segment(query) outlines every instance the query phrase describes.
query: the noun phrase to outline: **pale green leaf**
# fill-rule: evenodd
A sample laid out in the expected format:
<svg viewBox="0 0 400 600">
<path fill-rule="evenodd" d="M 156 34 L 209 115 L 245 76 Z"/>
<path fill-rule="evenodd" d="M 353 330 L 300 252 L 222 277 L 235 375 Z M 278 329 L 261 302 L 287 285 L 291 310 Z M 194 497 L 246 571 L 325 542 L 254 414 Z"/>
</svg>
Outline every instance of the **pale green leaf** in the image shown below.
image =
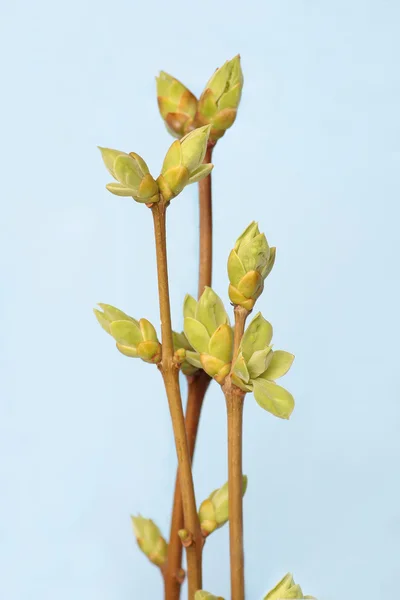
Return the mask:
<svg viewBox="0 0 400 600">
<path fill-rule="evenodd" d="M 197 306 L 197 302 L 194 297 L 190 296 L 192 295 L 187 294 L 185 297 L 183 307 L 183 316 L 186 317 L 190 317 L 195 318 Z"/>
<path fill-rule="evenodd" d="M 286 389 L 274 383 L 261 378 L 252 380 L 254 397 L 261 407 L 277 417 L 288 420 L 294 408 L 294 398 Z"/>
<path fill-rule="evenodd" d="M 143 318 L 139 320 L 139 324 L 142 336 L 143 341 L 151 341 L 158 342 L 157 332 L 156 331 L 153 325 L 146 319 Z"/>
<path fill-rule="evenodd" d="M 125 197 L 133 197 L 135 194 L 135 190 L 134 190 L 123 185 L 119 183 L 111 183 L 106 185 L 106 189 L 115 195 Z"/>
<path fill-rule="evenodd" d="M 226 324 L 219 326 L 214 333 L 211 338 L 209 345 L 209 354 L 221 360 L 225 363 L 229 363 L 232 359 L 233 345 L 233 332 L 230 326 Z"/>
<path fill-rule="evenodd" d="M 202 369 L 202 365 L 200 360 L 200 356 L 198 353 L 191 351 L 187 350 L 186 353 L 186 361 L 191 365 L 199 369 Z"/>
<path fill-rule="evenodd" d="M 211 172 L 213 168 L 213 164 L 209 163 L 207 164 L 202 164 L 196 169 L 191 173 L 188 182 L 188 184 L 196 183 L 197 182 L 208 176 Z"/>
<path fill-rule="evenodd" d="M 245 269 L 240 259 L 235 250 L 232 250 L 229 256 L 227 266 L 229 281 L 233 286 L 237 287 L 241 280 L 246 274 Z"/>
<path fill-rule="evenodd" d="M 243 355 L 246 361 L 249 361 L 254 352 L 265 349 L 271 342 L 273 332 L 272 325 L 264 319 L 260 312 L 253 319 L 247 328 L 244 334 L 241 345 Z"/>
<path fill-rule="evenodd" d="M 110 332 L 116 341 L 123 345 L 132 346 L 137 346 L 142 340 L 142 335 L 140 329 L 136 324 L 131 321 L 122 320 L 120 321 L 113 321 L 110 325 Z"/>
<path fill-rule="evenodd" d="M 248 383 L 250 379 L 250 375 L 245 361 L 243 356 L 240 352 L 234 364 L 233 369 L 234 374 L 236 374 L 243 382 Z"/>
<path fill-rule="evenodd" d="M 195 319 L 187 316 L 184 320 L 184 331 L 187 338 L 192 347 L 199 353 L 207 353 L 210 337 L 204 325 Z"/>
<path fill-rule="evenodd" d="M 259 350 L 253 353 L 247 365 L 250 378 L 254 379 L 258 377 L 265 372 L 272 359 L 272 351 L 270 346 L 268 346 L 262 350 Z"/>
<path fill-rule="evenodd" d="M 261 376 L 265 379 L 271 380 L 273 381 L 281 377 L 286 374 L 289 370 L 294 360 L 294 355 L 288 352 L 278 350 L 273 352 L 271 360 L 266 370 Z"/>
</svg>

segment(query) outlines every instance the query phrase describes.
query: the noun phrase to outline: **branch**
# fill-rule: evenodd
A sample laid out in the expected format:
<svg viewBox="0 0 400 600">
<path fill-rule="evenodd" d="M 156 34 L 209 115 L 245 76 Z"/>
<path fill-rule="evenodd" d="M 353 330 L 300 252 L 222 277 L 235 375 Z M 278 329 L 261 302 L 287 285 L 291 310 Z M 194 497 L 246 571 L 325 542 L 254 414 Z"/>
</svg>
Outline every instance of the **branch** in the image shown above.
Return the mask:
<svg viewBox="0 0 400 600">
<path fill-rule="evenodd" d="M 231 600 L 244 600 L 245 595 L 244 578 L 243 520 L 243 493 L 242 485 L 243 478 L 242 463 L 243 410 L 245 393 L 233 384 L 229 375 L 223 386 L 226 401 L 228 432 L 228 484 L 230 551 L 231 591 Z M 235 306 L 234 312 L 235 316 L 234 345 L 232 368 L 239 352 L 239 348 L 244 332 L 246 321 L 249 311 L 239 306 Z"/>
<path fill-rule="evenodd" d="M 165 596 L 167 600 L 179 600 L 182 581 L 182 545 L 177 532 L 183 528 L 183 508 L 178 473 L 176 479 L 168 551 L 168 558 L 164 576 Z M 212 185 L 211 174 L 199 183 L 199 267 L 198 298 L 202 293 L 205 286 L 211 286 L 212 280 Z M 202 371 L 194 377 L 188 377 L 188 393 L 185 422 L 191 460 L 193 459 L 200 417 L 204 398 L 210 382 L 210 377 Z M 204 163 L 210 163 L 212 159 L 212 146 L 209 146 L 204 159 Z"/>
<path fill-rule="evenodd" d="M 179 383 L 179 372 L 173 361 L 174 354 L 171 321 L 168 276 L 166 240 L 166 207 L 162 199 L 160 201 L 152 205 L 156 249 L 159 298 L 162 340 L 162 353 L 161 368 L 169 405 L 173 428 L 178 462 L 180 484 L 185 528 L 193 538 L 193 543 L 187 547 L 188 581 L 188 600 L 193 600 L 195 592 L 202 588 L 202 575 L 201 554 L 202 540 L 197 513 L 189 450 L 186 433 Z"/>
</svg>

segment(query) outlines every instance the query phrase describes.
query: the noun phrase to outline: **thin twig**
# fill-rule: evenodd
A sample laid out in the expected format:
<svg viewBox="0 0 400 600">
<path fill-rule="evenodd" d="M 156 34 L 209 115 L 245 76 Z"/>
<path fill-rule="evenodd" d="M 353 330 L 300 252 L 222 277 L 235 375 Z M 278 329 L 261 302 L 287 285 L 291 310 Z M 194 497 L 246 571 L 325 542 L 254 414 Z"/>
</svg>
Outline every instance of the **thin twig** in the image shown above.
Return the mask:
<svg viewBox="0 0 400 600">
<path fill-rule="evenodd" d="M 158 284 L 162 340 L 162 351 L 161 370 L 167 395 L 173 428 L 177 455 L 185 528 L 193 538 L 193 544 L 187 547 L 188 581 L 188 599 L 193 600 L 195 592 L 201 588 L 202 580 L 201 550 L 202 544 L 202 539 L 197 512 L 193 481 L 191 469 L 191 464 L 179 383 L 179 372 L 173 360 L 174 351 L 173 346 L 168 279 L 166 237 L 166 206 L 162 200 L 152 205 L 156 250 Z"/>
<path fill-rule="evenodd" d="M 223 386 L 226 401 L 228 432 L 228 478 L 229 512 L 230 552 L 231 594 L 231 600 L 244 600 L 245 595 L 244 572 L 243 525 L 243 496 L 242 447 L 244 392 L 233 384 L 230 376 L 228 376 Z M 234 310 L 235 318 L 234 345 L 232 366 L 238 354 L 245 327 L 245 324 L 249 311 L 237 305 Z"/>
<path fill-rule="evenodd" d="M 211 286 L 212 280 L 212 185 L 211 174 L 208 177 L 199 182 L 199 265 L 198 298 L 202 294 L 204 287 Z M 183 510 L 178 473 L 176 479 L 168 551 L 168 558 L 164 578 L 164 588 L 166 600 L 179 600 L 182 581 L 182 545 L 177 532 L 183 528 Z M 205 372 L 201 371 L 194 377 L 188 377 L 188 392 L 185 422 L 190 454 L 192 461 L 194 452 L 203 401 L 211 379 Z M 207 148 L 204 163 L 210 163 L 212 159 L 212 147 Z"/>
<path fill-rule="evenodd" d="M 175 487 L 173 510 L 172 514 L 170 534 L 170 540 L 168 548 L 168 558 L 164 576 L 165 592 L 165 598 L 169 600 L 179 600 L 182 581 L 182 544 L 177 532 L 184 527 L 182 496 L 179 483 L 179 476 L 177 472 Z M 203 401 L 205 394 L 211 380 L 203 370 L 195 376 L 188 379 L 188 394 L 185 419 L 185 422 L 191 460 L 193 459 L 198 428 Z"/>
</svg>

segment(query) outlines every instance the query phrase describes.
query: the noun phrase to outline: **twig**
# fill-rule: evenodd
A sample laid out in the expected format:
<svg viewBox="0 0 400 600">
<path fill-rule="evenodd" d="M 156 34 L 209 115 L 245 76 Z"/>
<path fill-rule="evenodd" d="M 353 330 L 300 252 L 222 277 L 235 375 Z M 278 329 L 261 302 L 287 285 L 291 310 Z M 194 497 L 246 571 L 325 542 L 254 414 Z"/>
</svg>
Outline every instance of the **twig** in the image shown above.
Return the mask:
<svg viewBox="0 0 400 600">
<path fill-rule="evenodd" d="M 156 249 L 159 298 L 162 340 L 162 353 L 161 368 L 169 405 L 173 428 L 178 462 L 180 484 L 185 528 L 192 537 L 194 543 L 187 547 L 188 581 L 188 599 L 193 600 L 195 592 L 202 587 L 202 573 L 201 556 L 202 538 L 197 513 L 189 450 L 186 433 L 179 383 L 179 372 L 174 363 L 173 358 L 174 353 L 171 320 L 168 278 L 166 241 L 166 206 L 162 199 L 160 201 L 152 205 Z"/>
</svg>

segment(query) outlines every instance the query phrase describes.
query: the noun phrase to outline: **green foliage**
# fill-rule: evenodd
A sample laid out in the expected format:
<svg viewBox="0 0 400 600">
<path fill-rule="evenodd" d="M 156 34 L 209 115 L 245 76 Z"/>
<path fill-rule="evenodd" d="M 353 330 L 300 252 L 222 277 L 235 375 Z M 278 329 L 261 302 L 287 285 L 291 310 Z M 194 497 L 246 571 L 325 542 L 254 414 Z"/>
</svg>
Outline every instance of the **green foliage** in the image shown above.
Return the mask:
<svg viewBox="0 0 400 600">
<path fill-rule="evenodd" d="M 160 113 L 164 121 L 169 132 L 175 137 L 179 139 L 196 127 L 194 121 L 197 109 L 197 98 L 179 81 L 167 73 L 161 71 L 159 76 L 156 78 L 157 86 L 157 97 Z"/>
<path fill-rule="evenodd" d="M 247 392 L 252 391 L 256 400 L 261 407 L 276 416 L 285 419 L 289 418 L 294 408 L 294 400 L 292 395 L 284 388 L 276 384 L 275 380 L 283 376 L 290 368 L 294 359 L 293 355 L 284 351 L 273 351 L 270 345 L 273 332 L 272 326 L 259 312 L 253 319 L 247 328 L 241 342 L 238 356 L 233 368 L 232 380 L 238 387 Z"/>
<path fill-rule="evenodd" d="M 161 345 L 158 339 L 156 331 L 152 324 L 146 319 L 141 319 L 138 321 L 116 308 L 107 304 L 98 304 L 102 310 L 94 309 L 94 313 L 102 328 L 115 339 L 117 349 L 126 356 L 136 358 L 140 358 L 146 362 L 154 364 L 159 363 L 161 359 Z"/>
<path fill-rule="evenodd" d="M 209 376 L 214 378 L 218 383 L 222 384 L 230 370 L 233 350 L 233 334 L 226 311 L 221 300 L 211 288 L 206 287 L 198 302 L 193 297 L 187 296 L 184 303 L 184 331 L 187 339 L 198 355 L 185 354 L 188 362 L 194 366 L 198 366 L 199 362 Z"/>
<path fill-rule="evenodd" d="M 112 176 L 116 179 L 117 183 L 106 184 L 107 189 L 112 193 L 119 196 L 131 196 L 138 202 L 147 204 L 159 201 L 159 189 L 157 183 L 150 174 L 146 163 L 139 155 L 133 152 L 129 154 L 113 149 L 99 147 L 105 165 Z"/>
<path fill-rule="evenodd" d="M 167 203 L 182 191 L 186 185 L 197 182 L 210 174 L 213 164 L 202 164 L 206 152 L 210 129 L 208 124 L 190 132 L 180 140 L 173 143 L 166 154 L 160 175 L 156 182 L 149 172 L 148 166 L 140 156 L 133 152 L 129 153 L 107 148 L 100 148 L 104 164 L 112 176 L 116 179 L 117 183 L 107 184 L 106 188 L 112 193 L 119 196 L 131 196 L 138 202 L 150 205 L 160 200 L 160 192 Z"/>
<path fill-rule="evenodd" d="M 215 72 L 206 85 L 198 104 L 198 113 L 197 118 L 200 123 L 204 124 L 208 123 L 212 126 L 210 137 L 211 142 L 215 142 L 223 136 L 228 128 L 232 126 L 236 118 L 237 112 L 241 97 L 243 85 L 243 75 L 240 63 L 240 56 L 238 55 L 226 62 L 218 69 Z"/>
<path fill-rule="evenodd" d="M 265 235 L 260 233 L 257 223 L 253 221 L 244 231 L 237 240 L 234 248 L 229 255 L 227 268 L 230 283 L 229 288 L 229 295 L 231 302 L 235 305 L 239 305 L 248 310 L 252 310 L 256 301 L 263 291 L 264 285 L 264 281 L 272 269 L 275 261 L 276 248 L 270 248 L 266 239 Z"/>
<path fill-rule="evenodd" d="M 186 185 L 199 181 L 208 175 L 213 168 L 213 164 L 202 164 L 205 156 L 210 130 L 210 126 L 203 126 L 187 134 L 180 140 L 176 140 L 170 147 L 165 157 L 161 173 L 157 180 L 161 192 L 165 200 L 169 201 L 183 190 Z"/>
<path fill-rule="evenodd" d="M 210 143 L 215 144 L 234 123 L 241 97 L 243 85 L 243 75 L 240 62 L 240 56 L 237 55 L 216 70 L 207 83 L 198 101 L 194 94 L 179 81 L 169 74 L 162 71 L 156 79 L 157 85 L 157 96 L 160 113 L 169 132 L 175 137 L 179 139 L 194 129 L 204 125 L 210 125 Z"/>
</svg>

